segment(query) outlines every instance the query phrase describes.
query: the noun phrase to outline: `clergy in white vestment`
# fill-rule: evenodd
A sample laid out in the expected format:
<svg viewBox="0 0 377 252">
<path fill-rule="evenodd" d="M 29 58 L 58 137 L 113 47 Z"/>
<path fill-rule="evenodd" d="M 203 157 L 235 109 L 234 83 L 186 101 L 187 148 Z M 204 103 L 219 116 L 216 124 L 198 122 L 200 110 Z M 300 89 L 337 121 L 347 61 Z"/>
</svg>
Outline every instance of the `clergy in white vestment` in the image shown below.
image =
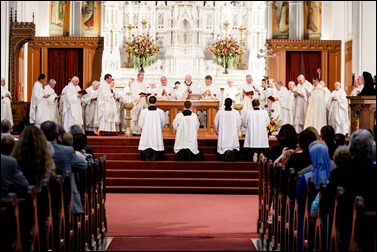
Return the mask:
<svg viewBox="0 0 377 252">
<path fill-rule="evenodd" d="M 241 116 L 243 117 L 247 111 L 252 109 L 252 101 L 255 99 L 259 99 L 259 96 L 255 86 L 253 80 L 252 76 L 249 74 L 247 75 L 246 76 L 246 83 L 241 86 L 241 100 L 243 104 L 243 107 L 241 111 Z M 252 94 L 250 93 L 251 91 L 252 93 Z"/>
<path fill-rule="evenodd" d="M 325 97 L 326 111 L 326 124 L 329 124 L 327 123 L 328 117 L 328 111 L 329 113 L 327 105 L 329 101 L 331 93 L 331 92 L 328 88 L 326 83 L 322 80 L 320 80 L 320 84 L 321 84 L 325 93 Z"/>
<path fill-rule="evenodd" d="M 11 106 L 11 100 L 12 98 L 11 94 L 5 86 L 6 84 L 5 78 L 1 78 L 1 122 L 3 119 L 7 119 L 11 124 L 12 127 L 13 125 L 13 118 Z"/>
<path fill-rule="evenodd" d="M 93 81 L 91 86 L 87 88 L 86 89 L 87 94 L 84 95 L 82 99 L 82 104 L 84 112 L 84 124 L 85 122 L 84 128 L 86 132 L 84 133 L 87 135 L 95 135 L 94 131 L 98 131 L 99 125 L 98 111 L 99 111 L 97 100 L 98 100 L 98 90 L 100 85 L 99 81 L 95 80 L 96 81 Z"/>
<path fill-rule="evenodd" d="M 144 74 L 142 73 L 138 73 L 136 81 L 131 85 L 131 99 L 134 104 L 134 105 L 131 111 L 131 127 L 133 135 L 140 136 L 141 134 L 141 128 L 139 127 L 139 123 L 138 123 L 141 111 L 147 107 L 147 87 L 145 83 L 143 82 L 144 80 Z"/>
<path fill-rule="evenodd" d="M 295 128 L 297 133 L 300 133 L 304 128 L 306 114 L 307 104 L 307 100 L 308 94 L 309 84 L 311 85 L 311 83 L 307 84 L 303 85 L 308 81 L 306 81 L 304 76 L 303 75 L 299 75 L 297 79 L 298 81 L 296 88 L 293 90 L 295 99 L 296 99 L 295 105 L 293 125 Z M 307 86 L 307 88 L 304 87 Z"/>
<path fill-rule="evenodd" d="M 224 105 L 226 97 L 227 98 L 230 98 L 232 101 L 232 106 L 235 104 L 239 104 L 241 101 L 241 93 L 239 88 L 234 86 L 234 81 L 230 79 L 228 79 L 227 82 L 228 86 L 225 87 L 223 91 L 223 102 L 222 102 Z"/>
<path fill-rule="evenodd" d="M 177 80 L 174 84 L 174 86 L 172 90 L 172 100 L 176 100 L 178 99 L 178 95 L 179 89 L 181 83 L 178 81 Z"/>
<path fill-rule="evenodd" d="M 296 85 L 294 81 L 289 81 L 287 87 L 289 88 L 287 88 L 289 92 L 289 98 L 291 101 L 292 106 L 290 112 L 290 119 L 291 123 L 289 124 L 293 125 L 294 119 L 294 113 L 296 104 L 296 100 L 293 91 L 294 90 L 296 89 Z"/>
<path fill-rule="evenodd" d="M 266 110 L 262 110 L 259 108 L 260 104 L 258 99 L 254 99 L 252 102 L 253 110 L 249 110 L 245 115 L 242 121 L 242 124 L 245 129 L 245 134 L 244 147 L 245 149 L 244 158 L 246 155 L 248 160 L 252 160 L 254 153 L 262 151 L 266 157 L 269 148 L 269 144 L 268 137 L 267 128 L 270 123 L 270 119 Z"/>
<path fill-rule="evenodd" d="M 44 94 L 49 96 L 46 98 L 42 99 L 42 100 L 39 106 L 44 112 L 41 117 L 41 123 L 45 121 L 53 121 L 58 124 L 58 96 L 55 91 L 56 82 L 54 79 L 50 79 L 48 84 L 44 88 Z"/>
<path fill-rule="evenodd" d="M 142 130 L 138 148 L 140 152 L 140 159 L 149 161 L 166 160 L 166 157 L 164 153 L 164 145 L 162 133 L 162 129 L 166 123 L 166 119 L 164 111 L 156 107 L 157 98 L 154 96 L 150 96 L 148 100 L 150 105 L 146 108 L 141 111 L 139 121 L 138 120 L 139 126 Z"/>
<path fill-rule="evenodd" d="M 232 109 L 232 99 L 228 97 L 224 102 L 225 108 L 218 110 L 215 116 L 214 121 L 215 128 L 218 136 L 217 147 L 217 156 L 218 160 L 233 161 L 238 160 L 239 158 L 240 145 L 239 142 L 238 131 L 240 128 L 242 123 L 240 113 L 234 109 Z"/>
<path fill-rule="evenodd" d="M 153 80 L 151 81 L 150 81 L 148 86 L 147 89 L 148 90 L 147 93 L 149 93 L 154 96 L 157 97 L 158 93 L 157 85 L 155 81 Z"/>
<path fill-rule="evenodd" d="M 351 93 L 350 96 L 356 96 L 361 92 L 364 87 L 363 78 L 363 76 L 359 76 L 354 82 L 353 84 L 354 88 Z"/>
<path fill-rule="evenodd" d="M 269 87 L 267 93 L 267 100 L 268 108 L 266 109 L 269 113 L 270 117 L 271 117 L 277 120 L 280 120 L 281 106 L 279 101 L 278 100 L 278 90 L 276 87 L 276 81 L 273 79 L 269 79 L 268 83 Z"/>
<path fill-rule="evenodd" d="M 221 91 L 219 87 L 215 84 L 213 83 L 212 76 L 208 75 L 205 78 L 205 84 L 200 86 L 200 94 L 202 95 L 202 99 L 205 100 L 218 100 L 220 97 Z"/>
<path fill-rule="evenodd" d="M 184 110 L 176 115 L 173 121 L 173 127 L 176 132 L 176 136 L 174 145 L 175 159 L 177 161 L 197 161 L 204 160 L 203 155 L 199 152 L 198 147 L 197 133 L 199 128 L 199 123 L 197 115 L 191 111 L 191 107 L 192 103 L 189 101 L 184 101 Z"/>
<path fill-rule="evenodd" d="M 117 106 L 116 101 L 116 95 L 112 88 L 112 82 L 113 82 L 111 74 L 105 74 L 104 80 L 100 85 L 98 91 L 98 96 L 97 101 L 98 105 L 99 133 L 100 136 L 107 136 L 116 135 L 117 128 L 116 130 L 116 125 L 119 121 L 119 115 Z"/>
<path fill-rule="evenodd" d="M 65 102 L 66 98 L 66 90 L 68 85 L 69 84 L 65 85 L 61 92 L 60 97 L 58 100 L 58 123 L 61 125 L 63 125 L 64 121 L 65 114 L 64 114 L 66 110 L 65 108 L 66 104 Z M 69 79 L 68 83 L 72 82 L 71 81 L 71 79 Z"/>
<path fill-rule="evenodd" d="M 322 86 L 319 82 L 319 81 L 318 77 L 314 77 L 313 80 L 313 84 L 314 88 L 311 91 L 308 98 L 308 102 L 306 115 L 305 119 L 304 128 L 306 128 L 311 126 L 314 127 L 319 133 L 323 126 L 327 125 L 326 113 L 325 92 Z"/>
<path fill-rule="evenodd" d="M 42 74 L 39 75 L 38 80 L 34 84 L 32 91 L 31 98 L 29 116 L 29 122 L 32 124 L 40 125 L 42 122 L 42 114 L 45 113 L 39 106 L 43 99 L 48 97 L 48 95 L 45 95 L 44 92 L 43 87 L 43 83 L 46 83 L 47 79 L 46 75 L 42 73 Z"/>
<path fill-rule="evenodd" d="M 258 93 L 258 97 L 260 104 L 260 109 L 266 110 L 269 111 L 269 109 L 267 104 L 268 98 L 267 100 L 268 95 L 268 91 L 267 84 L 265 79 L 263 79 L 262 78 L 260 87 L 258 87 L 254 90 Z"/>
<path fill-rule="evenodd" d="M 341 83 L 337 81 L 334 85 L 335 89 L 331 94 L 331 97 L 329 101 L 327 106 L 329 107 L 329 116 L 328 121 L 330 126 L 331 125 L 334 129 L 336 134 L 339 133 L 346 135 L 347 134 L 349 129 L 348 108 L 348 100 L 347 100 L 345 91 L 341 88 Z"/>
<path fill-rule="evenodd" d="M 171 99 L 172 92 L 173 88 L 170 86 L 168 84 L 166 76 L 161 76 L 160 81 L 160 83 L 161 85 L 157 87 L 157 99 L 163 99 L 167 100 Z"/>
<path fill-rule="evenodd" d="M 65 105 L 63 107 L 65 111 L 63 112 L 64 114 L 64 127 L 66 131 L 69 131 L 69 127 L 72 125 L 76 124 L 82 127 L 83 127 L 83 116 L 81 103 L 81 99 L 83 95 L 83 93 L 78 93 L 82 90 L 81 89 L 79 85 L 79 78 L 76 76 L 74 76 L 71 81 L 68 85 L 65 91 L 66 98 L 64 102 Z"/>
<path fill-rule="evenodd" d="M 280 110 L 280 115 L 279 120 L 281 120 L 281 125 L 288 124 L 292 124 L 291 117 L 291 113 L 293 105 L 293 101 L 294 102 L 292 98 L 293 94 L 286 88 L 280 80 L 279 79 L 276 83 L 276 89 L 278 90 L 277 95 L 277 101 L 280 105 L 281 109 Z"/>
<path fill-rule="evenodd" d="M 200 89 L 197 85 L 192 82 L 192 78 L 191 75 L 186 75 L 185 78 L 184 82 L 181 84 L 180 84 L 178 89 L 176 92 L 177 100 L 186 100 L 189 96 L 191 94 L 200 94 Z"/>
</svg>

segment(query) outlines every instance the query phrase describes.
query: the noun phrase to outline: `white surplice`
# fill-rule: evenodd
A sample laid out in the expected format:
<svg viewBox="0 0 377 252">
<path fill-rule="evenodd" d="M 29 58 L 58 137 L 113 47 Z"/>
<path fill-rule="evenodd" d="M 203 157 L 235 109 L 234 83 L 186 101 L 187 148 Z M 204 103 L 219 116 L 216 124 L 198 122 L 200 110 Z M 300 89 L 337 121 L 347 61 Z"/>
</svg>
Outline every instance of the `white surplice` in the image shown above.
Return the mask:
<svg viewBox="0 0 377 252">
<path fill-rule="evenodd" d="M 292 124 L 292 114 L 293 102 L 294 102 L 292 98 L 293 96 L 292 92 L 289 91 L 286 87 L 282 86 L 278 92 L 277 91 L 278 103 L 279 103 L 281 108 L 280 116 L 279 120 L 280 119 L 282 123 L 282 125 L 287 124 Z"/>
<path fill-rule="evenodd" d="M 173 121 L 173 127 L 176 132 L 176 136 L 174 146 L 174 150 L 176 154 L 178 152 L 182 149 L 189 149 L 195 155 L 199 153 L 198 146 L 197 134 L 199 127 L 199 121 L 197 116 L 194 112 L 186 116 L 181 112 L 176 115 Z"/>
<path fill-rule="evenodd" d="M 11 93 L 3 86 L 1 86 L 1 98 L 2 96 L 1 103 L 1 120 L 5 119 L 9 120 L 12 126 L 13 126 L 13 118 L 11 106 Z M 8 97 L 4 96 L 7 94 L 10 96 Z"/>
<path fill-rule="evenodd" d="M 293 125 L 295 128 L 297 133 L 300 133 L 304 128 L 306 114 L 307 104 L 307 96 L 306 91 L 303 85 L 299 83 L 298 83 L 296 87 L 292 90 L 304 95 L 303 96 L 299 96 L 299 94 L 295 99 L 295 105 L 293 114 L 294 116 Z"/>
<path fill-rule="evenodd" d="M 41 82 L 37 81 L 34 84 L 32 91 L 31 98 L 30 107 L 29 118 L 29 122 L 32 124 L 40 124 L 42 119 L 42 115 L 44 112 L 43 110 L 39 108 L 39 104 L 40 104 L 44 96 L 43 85 Z"/>
<path fill-rule="evenodd" d="M 327 114 L 326 110 L 325 97 L 325 92 L 320 84 L 317 84 L 312 90 L 308 99 L 308 103 L 305 120 L 304 126 L 304 130 L 305 129 L 310 126 L 315 127 L 319 133 L 321 129 L 321 128 L 327 124 L 326 114 Z"/>
<path fill-rule="evenodd" d="M 139 121 L 138 120 L 139 126 L 142 130 L 138 148 L 138 150 L 142 151 L 150 148 L 156 151 L 164 151 L 164 145 L 162 133 L 162 128 L 166 123 L 166 119 L 164 111 L 158 108 L 155 110 L 150 110 L 150 108 L 146 108 L 141 111 Z"/>
<path fill-rule="evenodd" d="M 231 151 L 235 149 L 239 151 L 240 147 L 238 134 L 238 130 L 241 125 L 241 117 L 239 112 L 233 109 L 231 110 L 219 109 L 215 116 L 214 122 L 216 131 L 218 135 L 217 150 L 218 154 L 223 154 L 230 149 Z"/>
<path fill-rule="evenodd" d="M 64 127 L 66 131 L 69 131 L 69 127 L 72 125 L 78 125 L 82 127 L 83 125 L 83 116 L 81 102 L 81 98 L 78 97 L 78 91 L 82 90 L 81 89 L 79 85 L 75 86 L 72 82 L 70 82 L 67 87 L 65 91 L 66 93 L 66 98 L 64 102 L 64 109 L 66 109 L 65 113 L 64 122 Z"/>
<path fill-rule="evenodd" d="M 206 84 L 200 86 L 200 94 L 202 94 L 204 100 L 205 99 L 220 99 L 221 90 L 220 89 L 216 84 L 213 83 L 207 86 Z M 210 93 L 209 95 L 207 94 L 203 94 L 207 91 L 211 92 Z"/>
<path fill-rule="evenodd" d="M 346 97 L 346 94 L 344 90 L 340 89 L 341 90 L 335 90 L 331 93 L 331 97 L 328 102 L 329 112 L 328 123 L 333 127 L 335 131 L 335 133 L 341 133 L 345 135 L 349 130 L 348 106 L 348 101 Z M 337 99 L 338 100 L 333 100 L 332 97 L 336 97 Z"/>
<path fill-rule="evenodd" d="M 249 110 L 246 114 L 244 118 L 242 124 L 245 129 L 245 133 L 244 148 L 269 148 L 269 144 L 268 137 L 267 128 L 270 122 L 270 120 L 267 111 L 263 110 Z"/>
<path fill-rule="evenodd" d="M 130 88 L 131 94 L 131 99 L 134 104 L 134 106 L 132 110 L 131 111 L 131 118 L 132 116 L 131 123 L 131 127 L 133 134 L 141 134 L 141 128 L 139 127 L 139 123 L 138 123 L 141 111 L 148 106 L 147 103 L 147 97 L 141 97 L 139 94 L 143 92 L 146 93 L 148 92 L 146 84 L 142 82 L 138 82 L 138 80 L 134 81 L 136 82 L 133 82 Z"/>
<path fill-rule="evenodd" d="M 119 117 L 118 110 L 116 102 L 116 98 L 109 84 L 104 80 L 100 85 L 98 91 L 98 107 L 99 131 L 106 131 L 115 132 L 117 131 L 116 127 L 116 123 L 119 122 Z"/>
<path fill-rule="evenodd" d="M 98 90 L 94 90 L 91 85 L 90 87 L 86 88 L 87 95 L 86 93 L 82 98 L 82 104 L 84 112 L 84 119 L 85 124 L 84 126 L 86 131 L 97 131 L 99 127 L 99 120 L 98 115 L 99 109 L 97 104 L 98 96 Z M 96 100 L 91 100 L 94 99 Z"/>
<path fill-rule="evenodd" d="M 53 121 L 58 124 L 58 107 L 57 98 L 56 100 L 57 95 L 55 92 L 55 90 L 48 85 L 46 85 L 44 89 L 44 93 L 45 95 L 49 94 L 50 96 L 47 98 L 43 98 L 39 106 L 39 108 L 43 111 L 44 111 L 41 116 L 41 123 L 48 120 Z"/>
</svg>

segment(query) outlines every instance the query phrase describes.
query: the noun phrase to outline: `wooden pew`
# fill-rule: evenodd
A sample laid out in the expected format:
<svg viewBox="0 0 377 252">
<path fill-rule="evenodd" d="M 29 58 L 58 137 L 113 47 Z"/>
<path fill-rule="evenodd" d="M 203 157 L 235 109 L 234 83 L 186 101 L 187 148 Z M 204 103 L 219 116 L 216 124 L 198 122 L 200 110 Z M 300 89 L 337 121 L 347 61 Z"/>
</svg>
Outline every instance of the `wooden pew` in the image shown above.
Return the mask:
<svg viewBox="0 0 377 252">
<path fill-rule="evenodd" d="M 313 251 L 314 247 L 314 236 L 315 228 L 314 221 L 311 217 L 310 215 L 312 202 L 313 202 L 315 198 L 319 191 L 319 187 L 317 190 L 314 183 L 314 177 L 309 177 L 307 182 L 308 186 L 308 187 L 304 212 L 303 234 L 303 243 L 304 251 Z"/>
<path fill-rule="evenodd" d="M 343 241 L 339 239 L 341 235 L 341 231 L 339 230 L 342 217 L 342 213 L 344 205 L 345 191 L 344 187 L 338 186 L 336 192 L 336 196 L 334 206 L 333 220 L 330 239 L 330 251 L 338 251 L 341 246 Z"/>
<path fill-rule="evenodd" d="M 285 241 L 284 248 L 281 250 L 289 251 L 293 251 L 295 247 L 294 244 L 293 238 L 294 234 L 294 214 L 295 202 L 295 198 L 297 183 L 297 179 L 295 170 L 293 168 L 289 168 L 288 172 L 288 188 L 286 201 L 285 208 L 284 219 L 285 225 L 285 229 L 284 233 Z"/>
<path fill-rule="evenodd" d="M 263 191 L 264 183 L 264 176 L 263 172 L 264 172 L 263 168 L 264 164 L 267 160 L 266 158 L 262 158 L 258 163 L 259 176 L 258 191 L 258 202 L 259 204 L 257 224 L 257 233 L 260 234 L 264 231 L 262 231 L 263 215 L 264 204 L 263 199 L 263 195 L 264 189 Z"/>
<path fill-rule="evenodd" d="M 317 217 L 315 224 L 314 247 L 313 251 L 328 251 L 328 247 L 329 241 L 328 240 L 329 229 L 328 225 L 329 219 L 329 209 L 328 202 L 324 202 L 324 196 L 327 192 L 327 183 L 323 182 L 322 181 L 320 185 L 319 200 L 319 205 Z"/>
<path fill-rule="evenodd" d="M 61 175 L 58 175 L 54 178 L 50 178 L 50 189 L 52 197 L 51 198 L 52 214 L 54 233 L 54 246 L 55 250 L 60 251 L 64 251 L 65 249 L 66 223 L 65 219 L 64 200 L 63 181 Z"/>
<path fill-rule="evenodd" d="M 54 250 L 54 234 L 52 216 L 51 199 L 50 186 L 49 179 L 45 179 L 41 181 L 41 191 L 37 192 L 38 215 L 40 239 L 41 250 Z"/>
<path fill-rule="evenodd" d="M 72 210 L 72 191 L 71 178 L 72 174 L 71 173 L 67 173 L 64 178 L 63 186 L 64 196 L 64 201 L 65 223 L 65 250 L 68 251 L 73 251 L 74 249 L 74 218 Z"/>
<path fill-rule="evenodd" d="M 266 241 L 266 245 L 269 246 L 271 245 L 271 242 L 273 238 L 272 235 L 273 232 L 272 227 L 272 216 L 271 214 L 273 210 L 273 189 L 274 179 L 273 164 L 271 160 L 269 160 L 267 164 L 267 178 L 266 205 L 265 211 L 266 223 L 265 233 L 264 240 Z"/>
<path fill-rule="evenodd" d="M 87 173 L 88 169 L 91 169 L 91 164 L 88 163 L 88 167 L 87 167 L 86 171 L 78 172 L 75 175 L 76 183 L 78 191 L 80 195 L 81 202 L 83 207 L 84 213 L 83 215 L 80 215 L 81 221 L 81 230 L 80 234 L 76 234 L 82 236 L 77 240 L 81 240 L 82 241 L 77 244 L 77 249 L 82 250 L 88 250 L 89 248 L 90 238 L 90 234 L 89 217 L 91 209 L 90 208 L 88 196 L 87 177 Z"/>
<path fill-rule="evenodd" d="M 1 251 L 22 251 L 20 226 L 19 209 L 17 194 L 10 192 L 7 196 L 1 199 L 1 222 L 0 247 Z"/>
<path fill-rule="evenodd" d="M 107 228 L 106 207 L 106 157 L 105 155 L 99 158 L 101 166 L 100 164 L 98 171 L 99 177 L 98 175 L 99 200 L 100 220 L 100 237 L 103 243 L 103 241 Z"/>
<path fill-rule="evenodd" d="M 277 238 L 277 245 L 276 249 L 279 250 L 284 250 L 285 246 L 285 217 L 286 203 L 288 188 L 288 179 L 289 179 L 288 175 L 289 169 L 286 169 L 283 165 L 281 168 L 279 182 L 278 193 L 279 191 L 277 202 L 275 214 L 276 218 L 276 229 L 275 233 Z"/>
<path fill-rule="evenodd" d="M 364 197 L 360 196 L 355 196 L 354 207 L 352 223 L 352 229 L 351 238 L 349 246 L 349 251 L 376 251 L 376 211 L 365 211 Z"/>
</svg>

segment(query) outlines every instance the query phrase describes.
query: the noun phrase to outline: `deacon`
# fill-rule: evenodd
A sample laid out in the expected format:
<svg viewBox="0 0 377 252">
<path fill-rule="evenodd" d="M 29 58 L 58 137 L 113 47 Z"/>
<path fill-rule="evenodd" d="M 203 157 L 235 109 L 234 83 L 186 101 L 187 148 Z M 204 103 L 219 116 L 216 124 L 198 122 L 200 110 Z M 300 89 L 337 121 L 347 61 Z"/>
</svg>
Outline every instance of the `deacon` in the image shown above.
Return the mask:
<svg viewBox="0 0 377 252">
<path fill-rule="evenodd" d="M 42 74 L 39 75 L 38 79 L 39 80 L 35 82 L 32 90 L 30 106 L 29 118 L 29 122 L 38 126 L 40 126 L 42 118 L 41 119 L 43 111 L 39 106 L 43 98 L 47 98 L 49 96 L 44 94 L 43 87 L 43 83 L 45 83 L 47 79 L 46 80 L 46 75 L 42 73 Z"/>
<path fill-rule="evenodd" d="M 277 95 L 279 105 L 280 103 L 281 110 L 280 115 L 280 119 L 282 123 L 282 125 L 286 124 L 290 124 L 292 123 L 291 118 L 291 112 L 293 105 L 293 101 L 292 96 L 294 95 L 290 92 L 288 90 L 279 79 L 276 83 L 276 89 L 278 90 Z"/>
<path fill-rule="evenodd" d="M 166 160 L 166 157 L 164 153 L 164 145 L 162 133 L 162 129 L 166 123 L 166 119 L 164 111 L 156 107 L 157 100 L 155 96 L 150 96 L 148 100 L 149 102 L 149 106 L 141 111 L 139 121 L 138 120 L 139 126 L 142 130 L 138 149 L 140 152 L 140 159 L 143 160 L 149 161 Z"/>
<path fill-rule="evenodd" d="M 317 129 L 318 132 L 320 132 L 322 127 L 326 125 L 327 125 L 326 113 L 325 92 L 322 86 L 319 81 L 319 77 L 314 77 L 313 79 L 313 83 L 314 87 L 311 91 L 308 99 L 308 103 L 305 120 L 304 127 L 305 128 L 312 126 Z"/>
<path fill-rule="evenodd" d="M 348 132 L 349 127 L 348 110 L 348 100 L 347 100 L 345 91 L 341 88 L 341 83 L 337 81 L 334 85 L 335 90 L 331 92 L 330 99 L 327 105 L 329 108 L 329 114 L 328 119 L 329 125 L 331 125 L 334 129 L 336 134 L 339 133 L 346 135 Z"/>
<path fill-rule="evenodd" d="M 199 123 L 197 115 L 191 111 L 191 107 L 192 103 L 189 101 L 184 101 L 184 110 L 176 115 L 173 121 L 173 127 L 176 132 L 176 137 L 174 145 L 175 159 L 177 161 L 199 161 L 204 160 L 204 156 L 199 152 L 198 147 L 197 134 L 199 127 Z"/>
<path fill-rule="evenodd" d="M 259 100 L 255 99 L 252 102 L 253 110 L 247 111 L 243 120 L 243 126 L 245 129 L 245 134 L 244 147 L 246 152 L 244 156 L 251 158 L 253 157 L 255 152 L 263 152 L 264 156 L 267 156 L 269 148 L 269 144 L 268 137 L 267 128 L 270 123 L 270 119 L 266 110 L 260 110 L 259 106 L 260 106 Z"/>
<path fill-rule="evenodd" d="M 96 81 L 93 81 L 91 86 L 86 89 L 87 94 L 84 95 L 82 99 L 82 103 L 84 111 L 85 134 L 88 135 L 98 135 L 93 132 L 98 131 L 99 125 L 98 111 L 99 111 L 97 100 L 98 98 L 98 90 L 100 85 L 99 81 L 95 80 Z"/>
<path fill-rule="evenodd" d="M 82 127 L 83 125 L 83 116 L 81 103 L 81 99 L 83 96 L 83 94 L 79 85 L 79 78 L 76 76 L 74 76 L 71 81 L 68 85 L 65 91 L 66 93 L 66 98 L 64 102 L 65 103 L 64 107 L 65 111 L 63 111 L 64 115 L 64 127 L 66 131 L 69 131 L 69 127 L 72 125 L 76 124 Z"/>
<path fill-rule="evenodd" d="M 241 126 L 241 118 L 240 113 L 232 108 L 232 99 L 228 97 L 224 102 L 225 108 L 217 111 L 214 121 L 217 135 L 218 133 L 217 152 L 217 159 L 220 161 L 224 160 L 227 161 L 232 161 L 239 160 L 239 154 L 240 146 L 239 142 L 238 131 Z"/>
<path fill-rule="evenodd" d="M 104 80 L 100 85 L 98 91 L 98 108 L 99 130 L 99 136 L 109 136 L 116 135 L 116 123 L 119 122 L 119 117 L 118 110 L 116 102 L 116 93 L 112 89 L 112 74 L 105 74 Z"/>
<path fill-rule="evenodd" d="M 131 111 L 131 128 L 134 136 L 140 136 L 141 134 L 141 129 L 139 126 L 139 118 L 141 111 L 147 107 L 147 99 L 146 101 L 147 93 L 147 87 L 145 83 L 143 82 L 144 78 L 144 74 L 142 73 L 138 73 L 137 78 L 137 80 L 132 84 L 130 89 L 131 91 L 131 99 L 134 104 L 133 108 Z"/>
<path fill-rule="evenodd" d="M 57 123 L 58 121 L 58 98 L 59 98 L 54 89 L 56 85 L 56 81 L 54 79 L 50 79 L 48 84 L 44 88 L 44 95 L 48 95 L 48 97 L 43 99 L 42 99 L 41 103 L 39 107 L 43 112 L 41 118 L 41 123 L 45 121 L 53 121 Z"/>
<path fill-rule="evenodd" d="M 1 78 L 1 122 L 3 119 L 7 119 L 10 123 L 12 127 L 13 125 L 13 118 L 11 106 L 11 101 L 12 97 L 11 94 L 5 86 L 6 82 L 5 83 L 5 78 Z"/>
</svg>

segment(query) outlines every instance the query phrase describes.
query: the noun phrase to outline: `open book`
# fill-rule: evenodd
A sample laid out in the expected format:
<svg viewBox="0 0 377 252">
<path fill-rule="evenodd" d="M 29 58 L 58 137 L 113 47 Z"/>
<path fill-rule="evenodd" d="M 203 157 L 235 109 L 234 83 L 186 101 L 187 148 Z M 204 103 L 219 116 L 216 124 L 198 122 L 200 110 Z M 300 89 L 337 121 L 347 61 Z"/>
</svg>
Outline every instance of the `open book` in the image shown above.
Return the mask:
<svg viewBox="0 0 377 252">
<path fill-rule="evenodd" d="M 251 90 L 252 91 L 247 91 L 243 90 L 243 94 L 246 95 L 252 95 L 255 93 Z"/>
<path fill-rule="evenodd" d="M 297 91 L 293 90 L 290 91 L 295 95 L 299 96 L 300 95 Z"/>
<path fill-rule="evenodd" d="M 87 93 L 88 92 L 84 89 L 83 89 L 79 91 L 78 90 L 78 94 L 86 95 Z"/>
<path fill-rule="evenodd" d="M 150 96 L 152 94 L 150 93 L 146 93 L 142 92 L 138 94 L 141 95 Z"/>
<path fill-rule="evenodd" d="M 277 100 L 272 96 L 269 96 L 268 99 L 273 102 Z"/>
</svg>

